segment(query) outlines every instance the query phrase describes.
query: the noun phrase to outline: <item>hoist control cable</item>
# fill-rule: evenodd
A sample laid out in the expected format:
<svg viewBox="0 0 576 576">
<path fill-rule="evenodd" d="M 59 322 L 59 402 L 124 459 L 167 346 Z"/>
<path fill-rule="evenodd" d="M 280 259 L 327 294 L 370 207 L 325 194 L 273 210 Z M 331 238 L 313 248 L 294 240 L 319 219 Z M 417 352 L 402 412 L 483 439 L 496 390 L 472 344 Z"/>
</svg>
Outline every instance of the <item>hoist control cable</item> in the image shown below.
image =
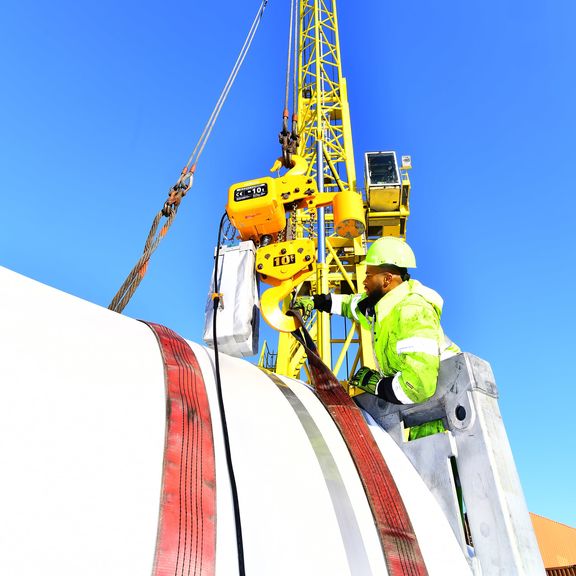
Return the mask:
<svg viewBox="0 0 576 576">
<path fill-rule="evenodd" d="M 239 574 L 239 576 L 245 576 L 244 549 L 238 492 L 233 465 L 222 387 L 219 359 L 219 355 L 217 337 L 217 314 L 222 295 L 219 293 L 218 270 L 219 257 L 222 233 L 225 219 L 228 214 L 224 213 L 219 224 L 218 240 L 215 257 L 213 284 L 214 291 L 212 295 L 213 303 L 213 342 L 216 384 L 219 408 L 220 412 L 226 460 L 230 481 L 234 513 Z"/>
<path fill-rule="evenodd" d="M 197 164 L 210 136 L 227 97 L 250 48 L 269 0 L 262 0 L 244 43 L 223 89 L 206 125 L 177 181 L 170 189 L 167 199 L 162 208 L 155 217 L 146 240 L 142 255 L 134 266 L 108 307 L 111 310 L 121 313 L 135 292 L 146 273 L 149 260 L 173 222 L 182 199 L 192 187 Z M 159 226 L 163 218 L 167 219 L 161 227 Z"/>
</svg>

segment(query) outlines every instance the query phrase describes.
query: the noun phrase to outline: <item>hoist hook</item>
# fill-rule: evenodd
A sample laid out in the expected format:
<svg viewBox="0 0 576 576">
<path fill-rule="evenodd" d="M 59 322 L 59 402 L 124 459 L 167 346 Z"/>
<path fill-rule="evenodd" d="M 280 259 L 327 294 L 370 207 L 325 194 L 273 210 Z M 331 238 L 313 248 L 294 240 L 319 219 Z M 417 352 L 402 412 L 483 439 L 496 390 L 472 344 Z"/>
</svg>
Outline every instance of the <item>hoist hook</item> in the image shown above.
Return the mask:
<svg viewBox="0 0 576 576">
<path fill-rule="evenodd" d="M 291 157 L 291 162 L 289 168 L 285 175 L 291 175 L 295 176 L 300 175 L 304 175 L 307 173 L 308 167 L 307 161 L 301 156 L 294 154 Z M 283 161 L 283 157 L 279 157 L 274 163 L 269 172 L 275 172 L 279 170 L 284 165 Z"/>
<path fill-rule="evenodd" d="M 268 289 L 261 295 L 260 302 L 260 306 L 262 317 L 270 327 L 281 332 L 293 332 L 301 326 L 296 317 L 286 315 L 279 307 L 282 302 L 292 291 L 297 286 L 308 278 L 315 271 L 306 270 L 301 273 L 283 282 L 278 285 Z"/>
</svg>

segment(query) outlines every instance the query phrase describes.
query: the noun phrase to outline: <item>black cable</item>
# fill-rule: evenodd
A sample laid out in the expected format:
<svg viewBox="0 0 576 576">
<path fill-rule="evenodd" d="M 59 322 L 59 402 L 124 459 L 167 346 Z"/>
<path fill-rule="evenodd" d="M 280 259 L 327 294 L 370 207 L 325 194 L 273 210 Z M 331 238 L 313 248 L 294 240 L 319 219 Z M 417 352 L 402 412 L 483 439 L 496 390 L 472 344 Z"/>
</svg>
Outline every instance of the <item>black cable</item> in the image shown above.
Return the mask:
<svg viewBox="0 0 576 576">
<path fill-rule="evenodd" d="M 346 380 L 350 380 L 349 359 L 349 346 L 346 351 L 345 357 L 346 365 Z M 347 324 L 347 319 L 348 318 L 344 317 L 344 333 L 346 338 L 348 333 Z"/>
<path fill-rule="evenodd" d="M 217 341 L 217 312 L 220 300 L 218 293 L 219 289 L 218 282 L 218 267 L 220 246 L 223 227 L 227 214 L 225 212 L 220 221 L 215 259 L 213 285 L 214 283 L 213 304 L 213 344 L 215 363 L 215 370 L 218 400 L 221 418 L 225 450 L 227 466 L 230 479 L 236 529 L 236 534 L 239 574 L 241 576 L 245 576 L 245 568 L 242 529 L 238 494 L 230 447 L 230 443 L 223 398 L 220 372 L 218 346 Z"/>
</svg>

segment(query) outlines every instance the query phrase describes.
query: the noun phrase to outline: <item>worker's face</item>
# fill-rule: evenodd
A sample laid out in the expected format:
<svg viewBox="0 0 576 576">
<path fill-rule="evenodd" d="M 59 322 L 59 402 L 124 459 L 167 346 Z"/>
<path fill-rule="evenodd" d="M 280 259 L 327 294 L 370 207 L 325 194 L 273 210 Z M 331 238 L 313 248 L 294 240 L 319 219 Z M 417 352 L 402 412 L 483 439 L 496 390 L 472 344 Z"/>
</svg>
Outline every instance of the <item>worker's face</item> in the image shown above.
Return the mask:
<svg viewBox="0 0 576 576">
<path fill-rule="evenodd" d="M 363 283 L 366 293 L 371 297 L 380 298 L 386 293 L 387 289 L 390 285 L 393 275 L 388 272 L 383 272 L 382 269 L 374 266 L 367 266 L 366 277 Z"/>
</svg>

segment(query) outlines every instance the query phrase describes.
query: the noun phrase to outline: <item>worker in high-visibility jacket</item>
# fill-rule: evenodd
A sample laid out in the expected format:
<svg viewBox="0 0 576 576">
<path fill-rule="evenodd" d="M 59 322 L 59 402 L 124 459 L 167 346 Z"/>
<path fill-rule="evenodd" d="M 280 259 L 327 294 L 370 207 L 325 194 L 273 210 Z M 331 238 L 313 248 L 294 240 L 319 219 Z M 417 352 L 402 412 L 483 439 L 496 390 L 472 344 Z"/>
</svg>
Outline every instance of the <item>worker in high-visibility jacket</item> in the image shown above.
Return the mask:
<svg viewBox="0 0 576 576">
<path fill-rule="evenodd" d="M 415 280 L 410 279 L 407 269 L 417 267 L 413 250 L 403 240 L 393 237 L 383 237 L 373 243 L 367 253 L 365 263 L 367 267 L 364 283 L 365 293 L 349 295 L 323 294 L 296 299 L 295 307 L 307 315 L 314 309 L 345 316 L 356 321 L 372 332 L 377 371 L 364 366 L 350 379 L 350 384 L 395 404 L 412 404 L 426 401 L 435 393 L 440 360 L 460 352 L 459 348 L 445 337 L 440 323 L 443 301 L 438 293 Z M 417 427 L 411 434 L 411 438 L 423 436 L 444 430 L 441 420 Z"/>
</svg>

